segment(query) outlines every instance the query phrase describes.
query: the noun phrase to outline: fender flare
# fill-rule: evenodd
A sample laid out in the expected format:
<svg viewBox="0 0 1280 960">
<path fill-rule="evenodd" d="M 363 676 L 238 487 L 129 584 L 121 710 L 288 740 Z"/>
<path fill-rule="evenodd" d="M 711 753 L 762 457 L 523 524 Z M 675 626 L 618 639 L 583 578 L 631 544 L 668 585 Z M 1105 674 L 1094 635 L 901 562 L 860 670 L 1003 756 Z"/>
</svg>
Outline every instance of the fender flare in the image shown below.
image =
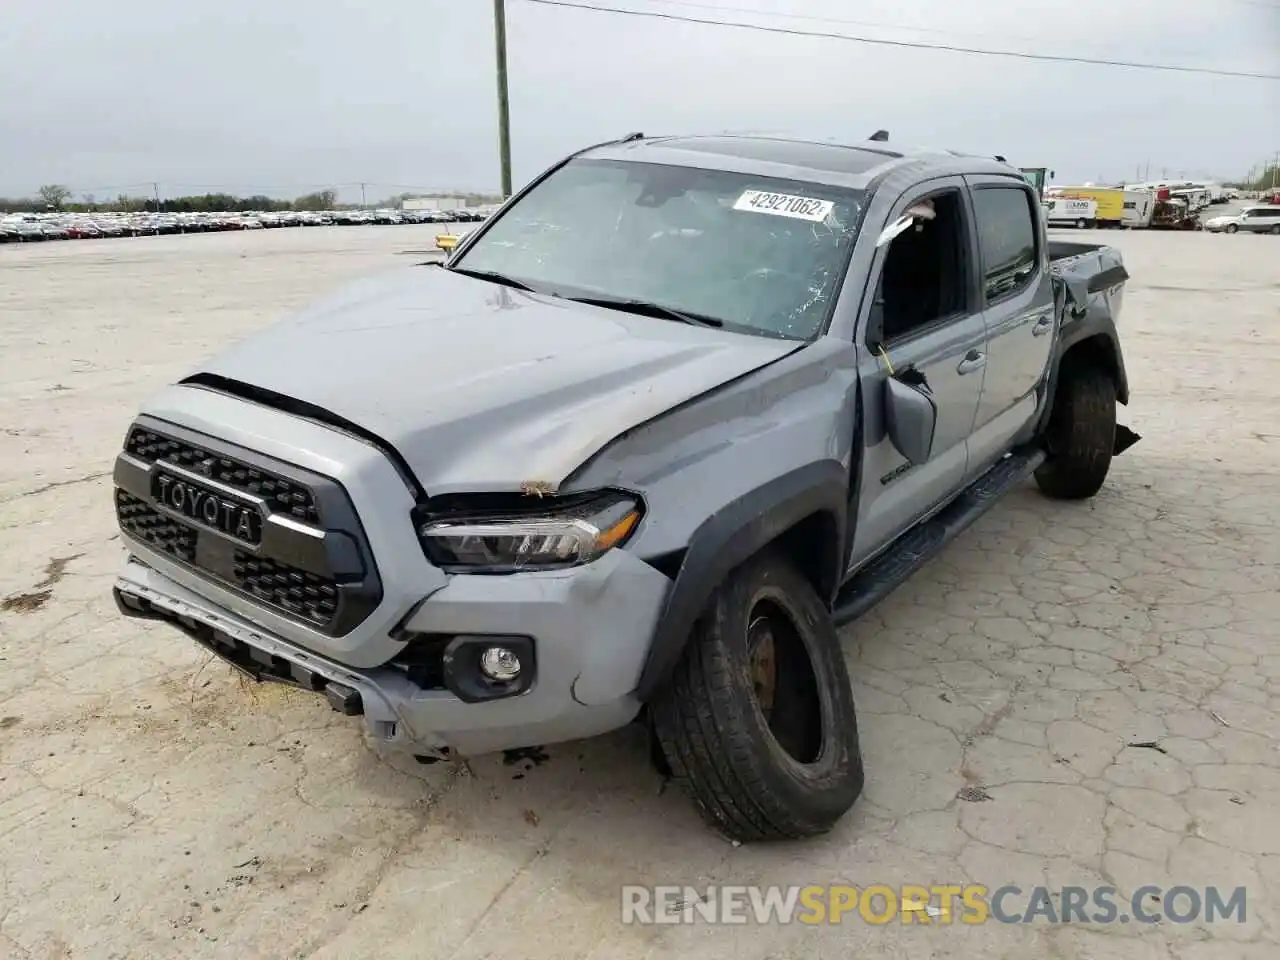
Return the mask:
<svg viewBox="0 0 1280 960">
<path fill-rule="evenodd" d="M 830 579 L 833 593 L 839 582 L 846 535 L 849 493 L 849 470 L 837 460 L 827 460 L 809 464 L 774 479 L 736 499 L 706 519 L 691 536 L 680 567 L 660 615 L 635 694 L 643 701 L 650 699 L 664 683 L 679 660 L 694 625 L 714 591 L 736 567 L 800 522 L 815 514 L 828 513 L 835 520 L 836 534 L 834 543 L 825 545 L 831 555 L 821 559 L 835 570 Z M 832 596 L 822 596 L 823 603 L 830 603 Z"/>
<path fill-rule="evenodd" d="M 1055 399 L 1056 391 L 1064 359 L 1071 348 L 1090 340 L 1097 342 L 1102 353 L 1106 370 L 1115 379 L 1117 400 L 1122 404 L 1128 404 L 1129 391 L 1125 364 L 1114 319 L 1108 315 L 1091 312 L 1079 317 L 1072 317 L 1071 298 L 1063 306 L 1069 319 L 1064 322 L 1046 382 L 1044 401 L 1034 434 L 1041 435 L 1048 423 Z"/>
</svg>

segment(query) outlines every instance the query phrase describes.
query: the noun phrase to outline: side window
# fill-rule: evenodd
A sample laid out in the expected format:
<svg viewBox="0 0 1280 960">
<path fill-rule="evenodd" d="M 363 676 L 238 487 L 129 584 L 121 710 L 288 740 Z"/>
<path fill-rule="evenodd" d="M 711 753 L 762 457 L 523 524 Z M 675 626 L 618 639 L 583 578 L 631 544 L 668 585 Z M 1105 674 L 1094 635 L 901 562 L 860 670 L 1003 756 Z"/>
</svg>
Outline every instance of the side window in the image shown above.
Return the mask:
<svg viewBox="0 0 1280 960">
<path fill-rule="evenodd" d="M 879 339 L 889 342 L 927 326 L 969 312 L 967 247 L 960 192 L 951 189 L 914 202 L 932 207 L 935 218 L 921 221 L 891 241 L 882 267 L 876 304 L 880 312 Z"/>
<path fill-rule="evenodd" d="M 1037 232 L 1032 214 L 1030 192 L 1017 187 L 976 188 L 972 193 L 984 273 L 983 286 L 987 301 L 999 299 L 1024 287 L 1035 273 L 1037 261 Z"/>
</svg>

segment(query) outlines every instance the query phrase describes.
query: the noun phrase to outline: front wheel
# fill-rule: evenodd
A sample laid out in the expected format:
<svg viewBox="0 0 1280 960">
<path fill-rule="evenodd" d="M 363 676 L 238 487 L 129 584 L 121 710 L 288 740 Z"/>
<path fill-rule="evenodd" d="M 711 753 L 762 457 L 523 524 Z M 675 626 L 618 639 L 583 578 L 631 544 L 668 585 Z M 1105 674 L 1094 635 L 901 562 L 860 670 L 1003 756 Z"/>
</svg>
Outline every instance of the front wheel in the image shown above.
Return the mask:
<svg viewBox="0 0 1280 960">
<path fill-rule="evenodd" d="M 1269 233 L 1273 235 L 1280 235 L 1280 224 L 1276 224 L 1270 228 Z"/>
<path fill-rule="evenodd" d="M 707 822 L 737 841 L 800 838 L 825 833 L 853 805 L 863 789 L 864 777 L 854 705 L 846 667 L 830 614 L 808 581 L 782 556 L 768 551 L 739 566 L 717 590 L 695 626 L 680 664 L 651 706 L 654 729 L 673 776 L 682 782 Z"/>
<path fill-rule="evenodd" d="M 1065 372 L 1057 389 L 1044 440 L 1047 458 L 1034 474 L 1036 482 L 1042 492 L 1055 499 L 1079 500 L 1094 496 L 1104 484 L 1114 452 L 1116 428 L 1116 386 L 1110 375 L 1097 367 L 1081 366 Z"/>
<path fill-rule="evenodd" d="M 1087 224 L 1086 220 L 1082 219 L 1078 219 L 1076 223 L 1076 227 L 1081 230 L 1086 228 Z"/>
<path fill-rule="evenodd" d="M 1238 230 L 1238 226 L 1235 224 L 1228 224 L 1225 229 L 1226 232 L 1232 234 L 1236 233 Z"/>
</svg>

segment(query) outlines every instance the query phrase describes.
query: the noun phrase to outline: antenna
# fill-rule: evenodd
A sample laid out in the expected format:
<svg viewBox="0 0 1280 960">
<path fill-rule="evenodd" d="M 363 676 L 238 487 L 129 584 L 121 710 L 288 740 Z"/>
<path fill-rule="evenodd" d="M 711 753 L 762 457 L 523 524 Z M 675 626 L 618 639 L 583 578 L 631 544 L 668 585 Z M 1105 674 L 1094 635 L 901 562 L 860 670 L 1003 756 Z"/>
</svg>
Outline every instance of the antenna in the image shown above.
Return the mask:
<svg viewBox="0 0 1280 960">
<path fill-rule="evenodd" d="M 870 136 L 869 140 L 877 142 L 887 142 L 889 139 L 889 131 L 882 129 L 880 129 Z"/>
</svg>

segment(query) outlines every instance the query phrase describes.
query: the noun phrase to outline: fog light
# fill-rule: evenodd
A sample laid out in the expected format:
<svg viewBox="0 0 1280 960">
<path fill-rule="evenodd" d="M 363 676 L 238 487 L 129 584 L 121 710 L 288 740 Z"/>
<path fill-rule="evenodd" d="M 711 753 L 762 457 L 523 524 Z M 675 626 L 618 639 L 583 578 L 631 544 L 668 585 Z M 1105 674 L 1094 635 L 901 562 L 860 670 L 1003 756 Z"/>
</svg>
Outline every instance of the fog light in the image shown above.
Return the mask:
<svg viewBox="0 0 1280 960">
<path fill-rule="evenodd" d="M 489 679 L 499 682 L 511 682 L 519 676 L 522 668 L 519 657 L 510 649 L 498 646 L 486 648 L 480 655 L 480 669 Z"/>
</svg>

